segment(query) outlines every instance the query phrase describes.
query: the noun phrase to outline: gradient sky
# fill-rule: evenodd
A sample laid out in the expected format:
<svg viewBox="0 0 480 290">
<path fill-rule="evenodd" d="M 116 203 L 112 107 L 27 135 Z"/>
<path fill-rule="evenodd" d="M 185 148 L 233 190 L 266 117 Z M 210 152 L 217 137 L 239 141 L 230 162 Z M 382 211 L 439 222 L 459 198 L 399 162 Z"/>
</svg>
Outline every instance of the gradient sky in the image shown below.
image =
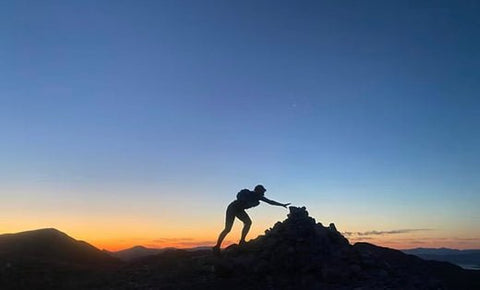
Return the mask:
<svg viewBox="0 0 480 290">
<path fill-rule="evenodd" d="M 139 244 L 152 247 L 212 245 L 224 223 L 224 209 L 240 189 L 265 184 L 268 198 L 307 207 L 311 215 L 324 224 L 332 222 L 353 242 L 361 240 L 395 248 L 430 247 L 480 248 L 480 4 L 474 1 L 250 1 L 1 1 L 0 16 L 0 233 L 53 227 L 102 248 L 119 249 Z M 263 204 L 249 211 L 254 222 L 249 238 L 253 238 L 286 216 L 287 210 Z M 241 227 L 238 220 L 226 243 L 237 240 Z"/>
</svg>

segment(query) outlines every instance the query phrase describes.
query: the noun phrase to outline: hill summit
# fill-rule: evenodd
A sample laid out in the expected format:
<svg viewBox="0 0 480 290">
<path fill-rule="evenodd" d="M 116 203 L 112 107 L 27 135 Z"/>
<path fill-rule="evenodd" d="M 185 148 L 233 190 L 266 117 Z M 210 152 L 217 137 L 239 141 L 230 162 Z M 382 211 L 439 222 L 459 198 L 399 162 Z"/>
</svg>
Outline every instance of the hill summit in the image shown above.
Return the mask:
<svg viewBox="0 0 480 290">
<path fill-rule="evenodd" d="M 117 263 L 116 259 L 102 252 L 86 242 L 76 240 L 64 233 L 54 228 L 45 228 L 36 230 L 28 231 L 12 234 L 6 234 L 0 235 L 0 259 L 10 260 L 14 262 L 27 260 L 30 261 L 57 262 L 81 264 L 96 264 L 94 265 Z"/>
<path fill-rule="evenodd" d="M 264 234 L 242 245 L 232 245 L 223 250 L 219 256 L 212 255 L 211 250 L 192 252 L 173 250 L 137 260 L 117 273 L 110 286 L 119 289 L 305 289 L 475 289 L 479 285 L 479 272 L 464 270 L 452 264 L 424 260 L 395 250 L 364 243 L 351 244 L 336 228 L 334 224 L 324 226 L 309 215 L 305 207 L 290 207 L 287 219 L 282 222 L 278 222 Z"/>
<path fill-rule="evenodd" d="M 290 212 L 287 219 L 282 222 L 278 222 L 263 235 L 251 241 L 242 247 L 235 245 L 231 246 L 224 251 L 222 260 L 216 266 L 217 273 L 221 276 L 235 278 L 239 280 L 250 280 L 246 284 L 255 285 L 262 284 L 266 287 L 277 289 L 350 289 L 354 287 L 365 287 L 369 289 L 442 289 L 443 285 L 441 280 L 434 274 L 422 260 L 412 256 L 405 255 L 399 251 L 377 247 L 363 242 L 352 246 L 346 238 L 338 231 L 333 223 L 326 227 L 316 222 L 314 218 L 310 217 L 305 207 L 290 207 Z"/>
</svg>

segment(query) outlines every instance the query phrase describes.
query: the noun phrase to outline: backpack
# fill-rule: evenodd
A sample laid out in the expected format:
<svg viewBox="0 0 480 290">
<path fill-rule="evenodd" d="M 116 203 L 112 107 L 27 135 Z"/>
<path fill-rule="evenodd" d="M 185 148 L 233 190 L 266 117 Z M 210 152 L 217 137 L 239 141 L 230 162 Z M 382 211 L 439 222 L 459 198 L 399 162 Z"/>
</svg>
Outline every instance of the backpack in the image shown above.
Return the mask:
<svg viewBox="0 0 480 290">
<path fill-rule="evenodd" d="M 251 191 L 247 189 L 243 189 L 237 193 L 237 200 L 243 201 L 247 201 L 252 199 L 253 195 Z"/>
<path fill-rule="evenodd" d="M 250 208 L 259 205 L 260 202 L 259 202 L 257 193 L 253 191 L 251 191 L 247 189 L 243 189 L 237 193 L 237 200 L 243 203 L 245 207 L 246 208 Z"/>
</svg>

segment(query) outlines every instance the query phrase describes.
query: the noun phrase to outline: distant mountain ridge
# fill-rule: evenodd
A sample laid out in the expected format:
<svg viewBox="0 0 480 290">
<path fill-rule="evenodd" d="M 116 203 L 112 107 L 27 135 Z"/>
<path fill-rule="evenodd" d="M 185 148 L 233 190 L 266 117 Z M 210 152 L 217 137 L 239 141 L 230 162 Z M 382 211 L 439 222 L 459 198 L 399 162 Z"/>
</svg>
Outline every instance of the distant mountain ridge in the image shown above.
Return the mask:
<svg viewBox="0 0 480 290">
<path fill-rule="evenodd" d="M 401 251 L 407 254 L 414 255 L 426 260 L 443 261 L 452 263 L 460 266 L 465 269 L 469 269 L 480 270 L 480 249 L 472 249 L 462 250 L 446 248 L 416 248 L 412 249 L 406 249 Z"/>
<path fill-rule="evenodd" d="M 43 229 L 0 235 L 0 259 L 17 261 L 24 260 L 39 260 L 53 262 L 57 262 L 81 264 L 107 264 L 118 263 L 117 259 L 105 253 L 86 242 L 77 240 L 58 230 L 53 228 Z"/>
<path fill-rule="evenodd" d="M 172 248 L 149 248 L 142 246 L 135 246 L 133 247 L 118 251 L 105 251 L 108 253 L 112 256 L 116 257 L 124 261 L 129 261 L 147 256 L 159 254 L 169 249 L 174 249 Z"/>
<path fill-rule="evenodd" d="M 414 255 L 418 254 L 423 255 L 421 254 L 442 255 L 463 254 L 478 254 L 480 253 L 480 249 L 466 249 L 462 250 L 458 249 L 447 248 L 441 247 L 443 248 L 424 248 L 420 247 L 420 248 L 405 249 L 401 251 L 410 254 L 414 254 Z"/>
<path fill-rule="evenodd" d="M 103 250 L 110 255 L 120 259 L 124 261 L 133 261 L 133 260 L 149 256 L 156 255 L 160 254 L 166 251 L 178 249 L 174 247 L 158 248 L 150 248 L 139 245 L 129 248 L 117 251 L 111 251 Z M 196 251 L 211 250 L 211 247 L 201 246 L 197 247 L 180 249 L 187 251 L 192 252 Z"/>
<path fill-rule="evenodd" d="M 117 268 L 122 262 L 118 259 L 107 254 L 83 241 L 79 241 L 58 230 L 51 228 L 42 229 L 10 234 L 0 234 L 0 289 L 5 290 L 58 289 L 91 289 L 90 284 Z"/>
</svg>

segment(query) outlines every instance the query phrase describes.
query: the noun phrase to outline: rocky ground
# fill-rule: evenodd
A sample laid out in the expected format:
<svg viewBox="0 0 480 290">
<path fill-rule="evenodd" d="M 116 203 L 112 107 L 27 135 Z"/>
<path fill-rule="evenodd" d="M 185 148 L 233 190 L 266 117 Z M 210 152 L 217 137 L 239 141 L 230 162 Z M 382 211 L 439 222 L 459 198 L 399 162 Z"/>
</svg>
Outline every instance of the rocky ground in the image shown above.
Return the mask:
<svg viewBox="0 0 480 290">
<path fill-rule="evenodd" d="M 480 289 L 480 271 L 468 271 L 449 263 L 429 261 L 391 249 L 379 247 L 366 243 L 351 245 L 348 240 L 339 233 L 333 223 L 326 227 L 309 216 L 305 208 L 290 207 L 288 218 L 282 222 L 278 222 L 263 235 L 241 246 L 233 245 L 222 251 L 220 255 L 213 255 L 212 250 L 188 251 L 171 249 L 159 254 L 138 259 L 129 263 L 109 264 L 108 268 L 85 266 L 73 268 L 69 266 L 57 264 L 52 267 L 46 264 L 39 266 L 12 265 L 0 269 L 0 285 L 2 289 L 185 289 L 358 289 Z"/>
<path fill-rule="evenodd" d="M 221 256 L 215 256 L 209 251 L 199 251 L 194 253 L 178 250 L 173 250 L 159 255 L 141 259 L 121 269 L 110 278 L 108 286 L 98 285 L 102 289 L 272 289 L 477 289 L 480 280 L 478 273 L 468 274 L 459 267 L 446 263 L 428 262 L 392 249 L 378 247 L 367 243 L 358 243 L 352 246 L 347 239 L 340 234 L 332 223 L 327 228 L 309 216 L 305 208 L 290 207 L 290 213 L 285 221 L 277 223 L 263 235 L 242 246 L 233 245 L 222 251 Z M 446 277 L 443 273 L 450 273 L 451 277 Z"/>
</svg>

